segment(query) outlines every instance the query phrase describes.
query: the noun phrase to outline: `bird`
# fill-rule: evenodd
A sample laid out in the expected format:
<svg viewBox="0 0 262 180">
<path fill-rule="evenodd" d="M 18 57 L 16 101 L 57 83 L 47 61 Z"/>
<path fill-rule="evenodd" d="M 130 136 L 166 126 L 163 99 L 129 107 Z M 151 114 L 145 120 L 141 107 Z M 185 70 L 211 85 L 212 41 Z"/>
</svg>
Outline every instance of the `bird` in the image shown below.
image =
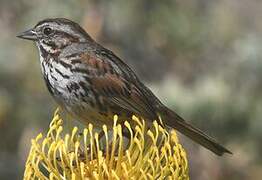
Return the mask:
<svg viewBox="0 0 262 180">
<path fill-rule="evenodd" d="M 104 47 L 98 43 L 77 23 L 65 18 L 49 18 L 40 21 L 32 28 L 17 35 L 18 38 L 34 41 L 39 51 L 41 69 L 44 80 L 48 90 L 54 99 L 65 111 L 85 124 L 91 123 L 96 127 L 100 127 L 105 124 L 108 125 L 113 125 L 112 117 L 116 114 L 122 119 L 126 119 L 133 115 L 143 118 L 149 125 L 155 119 L 164 127 L 173 128 L 214 153 L 220 157 L 225 153 L 233 153 L 220 144 L 214 139 L 199 129 L 190 124 L 175 112 L 163 104 L 153 93 L 149 88 L 145 86 L 132 69 L 121 59 L 110 50 Z"/>
</svg>

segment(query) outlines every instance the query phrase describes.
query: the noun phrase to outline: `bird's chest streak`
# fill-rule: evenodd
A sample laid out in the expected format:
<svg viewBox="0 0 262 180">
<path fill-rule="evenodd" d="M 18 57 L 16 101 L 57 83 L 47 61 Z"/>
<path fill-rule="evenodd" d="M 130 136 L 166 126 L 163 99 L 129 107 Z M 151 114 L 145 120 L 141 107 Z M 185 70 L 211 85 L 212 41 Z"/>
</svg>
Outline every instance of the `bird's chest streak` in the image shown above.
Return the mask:
<svg viewBox="0 0 262 180">
<path fill-rule="evenodd" d="M 85 124 L 87 119 L 94 121 L 98 124 L 99 120 L 103 124 L 107 123 L 105 119 L 107 111 L 103 111 L 96 107 L 98 100 L 96 95 L 90 89 L 90 84 L 86 80 L 86 76 L 84 76 L 80 73 L 74 72 L 73 73 L 67 65 L 59 63 L 59 61 L 51 58 L 47 61 L 41 57 L 41 62 L 42 72 L 48 89 L 58 104 L 61 106 L 74 117 L 82 120 Z"/>
<path fill-rule="evenodd" d="M 72 111 L 72 113 L 78 109 L 86 109 L 90 108 L 90 104 L 91 98 L 88 89 L 90 85 L 85 79 L 82 74 L 78 73 L 72 72 L 72 66 L 63 61 L 57 59 L 49 55 L 45 57 L 40 55 L 40 60 L 42 72 L 46 83 L 47 88 L 54 98 L 61 106 L 65 107 L 68 111 Z"/>
<path fill-rule="evenodd" d="M 110 110 L 104 106 L 102 102 L 100 102 L 101 99 L 92 87 L 89 81 L 92 75 L 87 73 L 88 71 L 87 67 L 80 63 L 73 63 L 75 57 L 72 57 L 72 59 L 64 57 L 64 58 L 52 56 L 49 54 L 42 54 L 46 52 L 42 52 L 40 55 L 40 60 L 42 72 L 48 89 L 58 104 L 61 106 L 74 117 L 81 120 L 86 121 L 86 119 L 91 120 L 100 120 L 103 124 L 107 123 L 102 119 L 106 119 L 108 112 L 110 115 Z M 85 69 L 86 71 L 82 71 Z"/>
</svg>

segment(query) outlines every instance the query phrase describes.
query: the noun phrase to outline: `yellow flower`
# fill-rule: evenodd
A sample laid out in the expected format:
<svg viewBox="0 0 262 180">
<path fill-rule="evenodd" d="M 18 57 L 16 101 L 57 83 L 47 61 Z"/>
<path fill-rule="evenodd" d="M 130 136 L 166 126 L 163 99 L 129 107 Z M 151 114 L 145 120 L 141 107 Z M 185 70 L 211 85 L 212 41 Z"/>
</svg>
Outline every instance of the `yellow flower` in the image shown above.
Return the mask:
<svg viewBox="0 0 262 180">
<path fill-rule="evenodd" d="M 24 180 L 33 179 L 182 179 L 189 179 L 188 170 L 188 164 L 185 151 L 179 143 L 175 131 L 171 131 L 171 135 L 164 129 L 155 122 L 150 130 L 146 130 L 144 121 L 134 116 L 131 120 L 135 122 L 135 127 L 131 129 L 131 125 L 126 121 L 123 127 L 117 123 L 117 116 L 114 117 L 114 125 L 111 134 L 107 126 L 103 126 L 104 137 L 99 139 L 99 134 L 93 128 L 92 124 L 80 132 L 76 126 L 70 133 L 64 135 L 63 128 L 63 121 L 56 110 L 48 132 L 45 137 L 40 133 L 36 138 L 32 140 L 32 146 L 26 164 L 24 175 Z M 128 128 L 130 135 L 130 140 L 123 138 L 122 128 Z"/>
</svg>

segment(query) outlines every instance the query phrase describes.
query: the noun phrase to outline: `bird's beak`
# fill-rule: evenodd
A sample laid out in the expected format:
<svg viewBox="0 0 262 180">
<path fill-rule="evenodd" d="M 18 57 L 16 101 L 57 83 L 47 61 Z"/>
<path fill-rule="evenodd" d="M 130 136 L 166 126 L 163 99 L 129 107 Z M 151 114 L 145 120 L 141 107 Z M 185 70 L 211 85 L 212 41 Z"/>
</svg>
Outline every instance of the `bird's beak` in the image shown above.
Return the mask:
<svg viewBox="0 0 262 180">
<path fill-rule="evenodd" d="M 35 31 L 33 30 L 35 29 L 30 29 L 26 31 L 21 33 L 18 35 L 16 36 L 19 38 L 30 40 L 36 41 L 37 40 L 37 36 Z"/>
</svg>

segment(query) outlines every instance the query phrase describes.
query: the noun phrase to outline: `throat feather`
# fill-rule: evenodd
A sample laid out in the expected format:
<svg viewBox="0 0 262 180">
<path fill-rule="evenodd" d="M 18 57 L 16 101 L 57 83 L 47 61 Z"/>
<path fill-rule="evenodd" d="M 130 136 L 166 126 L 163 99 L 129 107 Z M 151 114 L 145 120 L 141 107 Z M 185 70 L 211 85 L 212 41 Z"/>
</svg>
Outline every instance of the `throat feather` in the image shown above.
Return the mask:
<svg viewBox="0 0 262 180">
<path fill-rule="evenodd" d="M 40 44 L 41 49 L 40 50 L 44 51 L 48 54 L 52 54 L 57 55 L 60 53 L 60 49 L 54 44 L 56 43 L 42 41 Z"/>
</svg>

